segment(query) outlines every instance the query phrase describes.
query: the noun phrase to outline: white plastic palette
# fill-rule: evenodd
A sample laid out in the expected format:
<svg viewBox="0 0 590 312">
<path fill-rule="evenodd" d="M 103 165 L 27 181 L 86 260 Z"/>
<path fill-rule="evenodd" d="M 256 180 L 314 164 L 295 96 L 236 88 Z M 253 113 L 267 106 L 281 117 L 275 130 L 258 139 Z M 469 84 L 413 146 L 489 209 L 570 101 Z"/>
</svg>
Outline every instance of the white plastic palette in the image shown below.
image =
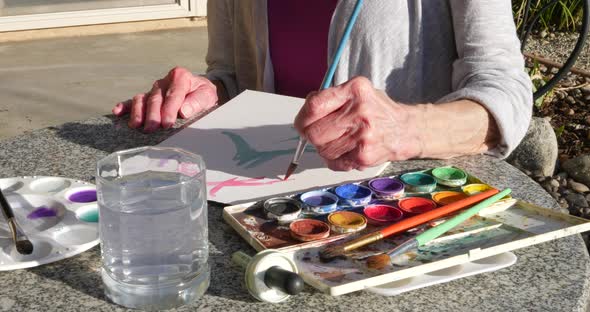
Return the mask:
<svg viewBox="0 0 590 312">
<path fill-rule="evenodd" d="M 0 179 L 0 187 L 14 212 L 17 222 L 35 247 L 31 255 L 21 255 L 16 250 L 5 218 L 0 213 L 0 271 L 28 268 L 61 260 L 81 253 L 97 245 L 99 241 L 98 230 L 98 207 L 95 196 L 96 188 L 93 184 L 81 181 L 59 177 L 31 176 L 33 177 L 19 177 Z"/>
<path fill-rule="evenodd" d="M 417 289 L 448 282 L 465 277 L 483 273 L 495 271 L 513 265 L 517 260 L 516 254 L 510 252 L 506 252 L 500 254 L 466 263 L 404 279 L 385 284 L 367 288 L 367 291 L 386 296 L 393 296 Z"/>
</svg>

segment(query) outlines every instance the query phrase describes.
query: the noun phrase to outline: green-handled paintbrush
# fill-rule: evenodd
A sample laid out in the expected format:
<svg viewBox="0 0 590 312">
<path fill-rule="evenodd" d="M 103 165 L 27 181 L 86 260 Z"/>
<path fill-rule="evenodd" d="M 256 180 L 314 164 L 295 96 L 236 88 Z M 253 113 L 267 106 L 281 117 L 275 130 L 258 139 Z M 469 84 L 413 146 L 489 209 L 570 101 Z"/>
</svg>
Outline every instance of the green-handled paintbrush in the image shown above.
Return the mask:
<svg viewBox="0 0 590 312">
<path fill-rule="evenodd" d="M 506 189 L 497 194 L 486 199 L 445 222 L 435 227 L 428 229 L 415 237 L 403 243 L 392 250 L 386 253 L 369 257 L 367 260 L 367 266 L 371 269 L 382 269 L 388 265 L 398 256 L 408 251 L 423 245 L 435 239 L 455 227 L 459 225 L 479 212 L 483 209 L 488 207 L 507 195 L 511 193 L 511 189 Z"/>
</svg>

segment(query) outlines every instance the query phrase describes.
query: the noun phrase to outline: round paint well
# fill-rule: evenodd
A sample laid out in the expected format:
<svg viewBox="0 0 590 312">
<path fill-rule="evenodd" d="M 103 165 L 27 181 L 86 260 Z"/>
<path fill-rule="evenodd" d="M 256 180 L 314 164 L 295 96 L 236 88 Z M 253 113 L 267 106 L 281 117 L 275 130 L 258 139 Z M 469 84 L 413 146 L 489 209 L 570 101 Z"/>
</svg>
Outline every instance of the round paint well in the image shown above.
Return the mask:
<svg viewBox="0 0 590 312">
<path fill-rule="evenodd" d="M 14 192 L 20 189 L 24 186 L 24 183 L 18 179 L 12 178 L 9 178 L 5 179 L 0 179 L 0 190 L 1 190 L 6 193 L 9 192 Z"/>
<path fill-rule="evenodd" d="M 42 232 L 55 226 L 61 222 L 66 212 L 66 208 L 63 204 L 56 200 L 51 196 L 32 194 L 26 194 L 8 193 L 5 198 L 11 207 L 20 226 L 25 233 L 29 235 L 36 233 Z M 0 229 L 4 229 L 8 233 L 8 227 L 5 222 L 0 222 Z M 0 231 L 1 236 L 5 231 Z"/>
<path fill-rule="evenodd" d="M 392 178 L 384 177 L 386 178 L 378 178 L 370 180 L 368 184 L 369 187 L 377 197 L 382 199 L 389 200 L 393 200 L 398 199 L 402 197 L 404 193 L 404 185 L 400 180 Z"/>
<path fill-rule="evenodd" d="M 403 211 L 408 214 L 413 215 L 420 214 L 431 210 L 436 208 L 437 206 L 435 202 L 429 199 L 421 197 L 410 197 L 402 199 L 398 202 L 398 207 Z"/>
<path fill-rule="evenodd" d="M 291 232 L 291 236 L 296 239 L 302 241 L 311 241 L 320 239 L 328 237 L 330 233 L 330 229 L 329 225 L 321 221 L 313 219 L 303 219 L 292 222 L 289 227 Z"/>
<path fill-rule="evenodd" d="M 432 198 L 437 204 L 442 206 L 445 205 L 455 202 L 468 197 L 465 193 L 452 191 L 442 191 L 440 192 L 436 192 L 432 194 Z"/>
<path fill-rule="evenodd" d="M 433 191 L 436 186 L 436 182 L 435 178 L 429 175 L 422 173 L 405 173 L 400 178 L 406 185 L 406 192 L 428 193 Z"/>
<path fill-rule="evenodd" d="M 380 204 L 376 204 L 372 205 L 368 205 L 364 210 L 364 213 L 371 224 L 380 225 L 387 225 L 398 221 L 403 218 L 403 212 L 399 209 L 395 207 L 390 205 Z"/>
<path fill-rule="evenodd" d="M 65 246 L 74 246 L 81 245 L 92 242 L 98 239 L 98 233 L 94 227 L 87 225 L 74 225 L 70 226 L 64 227 L 58 231 L 53 234 L 54 240 L 61 244 Z"/>
<path fill-rule="evenodd" d="M 346 184 L 336 187 L 335 191 L 336 195 L 342 199 L 348 204 L 354 207 L 363 206 L 369 203 L 372 197 L 372 191 L 367 187 L 360 185 L 350 183 L 352 184 Z"/>
<path fill-rule="evenodd" d="M 302 201 L 305 205 L 306 213 L 309 213 L 321 215 L 330 213 L 337 210 L 338 197 L 332 193 L 325 191 L 311 191 L 304 193 L 300 196 L 301 203 Z"/>
<path fill-rule="evenodd" d="M 33 245 L 33 251 L 31 254 L 27 255 L 20 254 L 17 250 L 15 245 L 11 243 L 4 252 L 6 254 L 11 258 L 16 261 L 22 262 L 31 261 L 38 261 L 50 255 L 53 250 L 53 246 L 47 241 L 33 238 L 29 237 L 29 239 Z"/>
<path fill-rule="evenodd" d="M 467 174 L 463 171 L 459 169 L 451 167 L 439 167 L 432 170 L 432 174 L 436 180 L 438 184 L 444 185 L 452 187 L 456 187 L 461 186 L 465 184 L 467 179 Z"/>
<path fill-rule="evenodd" d="M 30 189 L 36 192 L 43 193 L 55 193 L 63 190 L 70 186 L 71 182 L 62 178 L 54 177 L 48 177 L 44 178 L 41 178 L 30 183 Z"/>
<path fill-rule="evenodd" d="M 97 223 L 99 220 L 99 216 L 98 205 L 96 204 L 92 204 L 82 207 L 76 211 L 76 217 L 80 220 L 86 222 L 93 223 Z"/>
<path fill-rule="evenodd" d="M 346 211 L 340 211 L 338 212 L 334 212 L 329 215 L 327 219 L 330 226 L 331 231 L 339 234 L 356 232 L 361 230 L 365 228 L 367 224 L 367 219 L 362 215 L 354 212 Z"/>
<path fill-rule="evenodd" d="M 97 193 L 95 188 L 87 187 L 80 187 L 82 188 L 77 188 L 70 191 L 65 195 L 66 198 L 72 202 L 77 203 L 85 203 L 96 202 L 97 200 Z"/>
<path fill-rule="evenodd" d="M 272 220 L 277 220 L 280 224 L 285 224 L 297 219 L 301 211 L 301 206 L 299 202 L 291 198 L 285 197 L 280 197 L 278 198 L 273 198 L 269 199 L 264 202 L 263 207 L 266 213 L 267 217 Z"/>
</svg>

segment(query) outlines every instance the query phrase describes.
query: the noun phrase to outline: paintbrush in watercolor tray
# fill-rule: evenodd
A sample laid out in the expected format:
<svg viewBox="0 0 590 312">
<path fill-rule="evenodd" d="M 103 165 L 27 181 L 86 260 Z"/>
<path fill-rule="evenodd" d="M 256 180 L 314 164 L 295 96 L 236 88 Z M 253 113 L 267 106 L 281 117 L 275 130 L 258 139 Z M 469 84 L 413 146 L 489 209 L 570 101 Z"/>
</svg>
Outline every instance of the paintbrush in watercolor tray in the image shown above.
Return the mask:
<svg viewBox="0 0 590 312">
<path fill-rule="evenodd" d="M 346 254 L 361 247 L 377 242 L 387 237 L 404 232 L 426 223 L 445 216 L 479 202 L 498 193 L 498 190 L 493 189 L 482 193 L 476 194 L 444 206 L 403 220 L 381 229 L 367 234 L 344 243 L 336 243 L 329 245 L 320 251 L 320 259 L 324 262 L 328 262 L 336 258 L 345 257 Z"/>
<path fill-rule="evenodd" d="M 437 226 L 424 231 L 413 238 L 407 240 L 393 249 L 383 254 L 371 256 L 367 260 L 367 266 L 371 269 L 381 269 L 385 267 L 395 260 L 395 258 L 409 251 L 416 249 L 420 246 L 422 246 L 444 234 L 453 228 L 459 225 L 479 212 L 483 209 L 488 207 L 511 193 L 511 189 L 507 189 L 482 201 L 452 218 Z"/>
</svg>

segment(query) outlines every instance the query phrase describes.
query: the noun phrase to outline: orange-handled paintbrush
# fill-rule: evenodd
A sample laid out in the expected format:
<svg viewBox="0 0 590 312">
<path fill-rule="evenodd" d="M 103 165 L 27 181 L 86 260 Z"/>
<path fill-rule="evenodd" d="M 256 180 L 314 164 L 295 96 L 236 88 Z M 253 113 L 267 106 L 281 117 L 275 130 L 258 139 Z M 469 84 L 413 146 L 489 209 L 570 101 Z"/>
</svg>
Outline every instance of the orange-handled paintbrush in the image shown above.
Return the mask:
<svg viewBox="0 0 590 312">
<path fill-rule="evenodd" d="M 365 235 L 340 245 L 331 245 L 320 251 L 320 260 L 324 262 L 330 261 L 335 258 L 344 256 L 346 252 L 350 251 L 380 240 L 386 237 L 406 231 L 420 225 L 444 216 L 477 203 L 498 193 L 498 189 L 493 189 L 477 194 L 468 197 L 430 211 L 414 216 L 393 224 L 382 229 Z"/>
</svg>

